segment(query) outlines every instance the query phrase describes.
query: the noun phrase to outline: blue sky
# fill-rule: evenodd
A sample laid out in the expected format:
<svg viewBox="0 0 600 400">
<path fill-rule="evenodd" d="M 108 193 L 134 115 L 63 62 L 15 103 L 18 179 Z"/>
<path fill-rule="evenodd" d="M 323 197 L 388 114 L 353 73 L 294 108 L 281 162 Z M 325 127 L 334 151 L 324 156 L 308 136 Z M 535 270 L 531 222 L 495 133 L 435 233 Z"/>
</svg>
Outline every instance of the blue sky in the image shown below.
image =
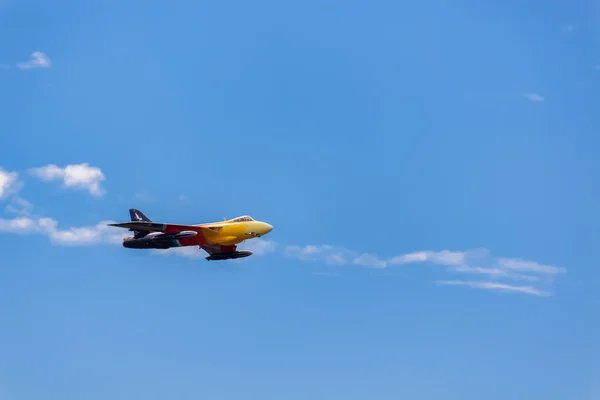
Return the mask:
<svg viewBox="0 0 600 400">
<path fill-rule="evenodd" d="M 77 399 L 335 399 L 600 399 L 599 295 L 600 277 L 597 261 L 600 219 L 599 209 L 600 5 L 590 2 L 365 1 L 244 2 L 240 1 L 159 3 L 110 1 L 53 2 L 1 0 L 0 13 L 0 133 L 0 400 Z M 256 255 L 231 262 L 207 262 L 203 251 L 195 249 L 161 252 L 123 249 L 119 241 L 128 232 L 106 228 L 107 221 L 127 221 L 132 206 L 159 222 L 202 223 L 248 214 L 275 226 L 268 236 L 245 243 Z"/>
</svg>

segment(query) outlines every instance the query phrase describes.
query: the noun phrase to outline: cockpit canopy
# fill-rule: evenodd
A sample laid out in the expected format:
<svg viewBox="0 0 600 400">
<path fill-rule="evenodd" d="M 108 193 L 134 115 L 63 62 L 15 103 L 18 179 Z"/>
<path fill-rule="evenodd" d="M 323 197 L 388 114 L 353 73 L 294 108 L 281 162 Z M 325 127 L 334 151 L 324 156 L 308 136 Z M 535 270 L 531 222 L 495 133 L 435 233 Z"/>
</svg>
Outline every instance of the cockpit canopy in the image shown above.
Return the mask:
<svg viewBox="0 0 600 400">
<path fill-rule="evenodd" d="M 255 220 L 251 217 L 249 216 L 242 216 L 235 218 L 230 221 L 233 222 L 242 222 L 249 221 L 253 221 Z"/>
</svg>

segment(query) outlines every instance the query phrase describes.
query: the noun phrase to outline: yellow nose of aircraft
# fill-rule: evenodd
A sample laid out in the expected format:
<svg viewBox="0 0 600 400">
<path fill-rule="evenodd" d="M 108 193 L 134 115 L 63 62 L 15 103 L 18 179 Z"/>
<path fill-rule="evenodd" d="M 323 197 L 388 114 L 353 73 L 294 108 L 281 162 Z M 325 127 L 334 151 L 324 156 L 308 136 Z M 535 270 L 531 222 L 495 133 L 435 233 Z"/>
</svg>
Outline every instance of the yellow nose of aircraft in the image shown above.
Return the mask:
<svg viewBox="0 0 600 400">
<path fill-rule="evenodd" d="M 261 228 L 261 234 L 263 235 L 268 233 L 272 231 L 273 228 L 272 225 L 263 222 Z"/>
</svg>

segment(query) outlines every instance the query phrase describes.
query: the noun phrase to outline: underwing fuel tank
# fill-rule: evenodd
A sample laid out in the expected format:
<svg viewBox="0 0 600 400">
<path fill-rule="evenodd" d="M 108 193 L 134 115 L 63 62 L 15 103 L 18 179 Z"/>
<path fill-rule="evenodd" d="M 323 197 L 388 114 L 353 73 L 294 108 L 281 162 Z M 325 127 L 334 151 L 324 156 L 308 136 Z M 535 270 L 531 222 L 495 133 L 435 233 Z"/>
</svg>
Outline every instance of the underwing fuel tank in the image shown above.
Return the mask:
<svg viewBox="0 0 600 400">
<path fill-rule="evenodd" d="M 173 238 L 178 240 L 188 238 L 195 237 L 198 233 L 195 231 L 183 231 L 173 235 Z"/>
<path fill-rule="evenodd" d="M 241 250 L 240 251 L 236 251 L 223 253 L 214 253 L 205 258 L 207 259 L 205 260 L 222 260 L 235 259 L 240 258 L 247 257 L 253 254 L 253 251 Z"/>
</svg>

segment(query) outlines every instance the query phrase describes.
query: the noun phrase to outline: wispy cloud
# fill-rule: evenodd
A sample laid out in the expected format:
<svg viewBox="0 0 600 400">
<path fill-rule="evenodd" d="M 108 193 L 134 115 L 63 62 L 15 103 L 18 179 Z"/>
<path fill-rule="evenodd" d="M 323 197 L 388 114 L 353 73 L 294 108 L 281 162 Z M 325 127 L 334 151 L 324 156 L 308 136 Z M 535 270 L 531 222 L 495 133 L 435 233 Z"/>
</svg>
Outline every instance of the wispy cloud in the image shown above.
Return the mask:
<svg viewBox="0 0 600 400">
<path fill-rule="evenodd" d="M 483 282 L 450 280 L 445 282 L 474 286 L 484 289 L 507 290 L 518 291 L 531 294 L 535 291 L 546 294 L 547 292 L 536 289 L 531 286 L 515 286 L 501 281 L 524 281 L 541 285 L 550 285 L 556 275 L 566 273 L 566 268 L 543 264 L 533 261 L 516 258 L 498 257 L 492 257 L 488 249 L 475 249 L 464 251 L 453 251 L 449 250 L 435 251 L 431 250 L 417 251 L 389 257 L 383 257 L 370 253 L 360 253 L 345 248 L 329 245 L 309 245 L 305 246 L 288 246 L 283 250 L 286 256 L 296 258 L 306 262 L 316 262 L 328 264 L 347 265 L 357 265 L 370 268 L 384 269 L 394 266 L 413 264 L 426 264 L 437 265 L 445 267 L 444 271 L 448 273 L 487 277 L 495 280 L 495 282 Z"/>
<path fill-rule="evenodd" d="M 278 246 L 277 242 L 260 238 L 255 238 L 244 242 L 244 248 L 251 251 L 256 255 L 264 255 L 270 253 L 275 252 Z"/>
<path fill-rule="evenodd" d="M 393 265 L 398 265 L 429 261 L 439 264 L 446 265 L 462 265 L 467 254 L 464 252 L 450 251 L 446 250 L 440 251 L 418 251 L 388 258 L 382 258 L 374 254 L 368 253 L 358 253 L 352 250 L 337 246 L 327 245 L 309 245 L 303 246 L 291 245 L 285 247 L 284 254 L 290 257 L 295 257 L 307 261 L 324 261 L 330 264 L 352 264 L 375 268 L 386 268 Z"/>
<path fill-rule="evenodd" d="M 7 197 L 11 194 L 15 193 L 19 189 L 18 173 L 14 172 L 10 172 L 5 170 L 0 167 L 0 199 Z"/>
<path fill-rule="evenodd" d="M 544 274 L 555 275 L 561 273 L 565 273 L 567 269 L 563 268 L 549 265 L 545 265 L 532 261 L 525 260 L 513 258 L 500 258 L 496 261 L 498 265 L 506 270 L 518 271 L 531 272 L 540 274 Z"/>
<path fill-rule="evenodd" d="M 525 96 L 528 99 L 533 102 L 544 102 L 545 100 L 545 98 L 541 95 L 537 93 L 535 93 L 529 92 L 531 93 L 526 93 Z"/>
<path fill-rule="evenodd" d="M 204 258 L 209 255 L 196 246 L 189 246 L 187 247 L 181 247 L 166 249 L 156 249 L 152 250 L 152 253 L 163 256 L 177 256 L 194 259 L 199 259 Z"/>
<path fill-rule="evenodd" d="M 63 187 L 81 189 L 87 190 L 92 196 L 99 197 L 103 195 L 106 191 L 100 186 L 100 182 L 106 180 L 103 172 L 98 168 L 89 166 L 88 162 L 80 164 L 69 165 L 62 167 L 52 164 L 42 167 L 30 169 L 30 173 L 40 179 L 47 182 L 56 181 L 62 181 Z"/>
<path fill-rule="evenodd" d="M 21 69 L 46 68 L 51 68 L 51 62 L 47 55 L 40 51 L 36 51 L 31 54 L 29 61 L 17 63 L 17 67 Z"/>
<path fill-rule="evenodd" d="M 469 286 L 475 288 L 491 290 L 510 292 L 515 292 L 539 296 L 548 296 L 551 294 L 548 292 L 542 291 L 535 288 L 531 286 L 521 286 L 511 285 L 495 282 L 464 281 L 458 280 L 449 280 L 445 281 L 436 281 L 436 283 L 444 285 L 456 285 Z"/>
<path fill-rule="evenodd" d="M 33 205 L 28 201 L 20 197 L 16 196 L 11 201 L 6 207 L 6 211 L 9 213 L 24 216 L 32 215 L 31 214 L 33 210 Z"/>
<path fill-rule="evenodd" d="M 21 235 L 30 234 L 39 234 L 47 236 L 54 243 L 64 245 L 82 245 L 101 244 L 105 243 L 112 244 L 117 244 L 122 242 L 122 232 L 106 225 L 114 221 L 103 221 L 91 226 L 73 227 L 63 229 L 59 228 L 59 222 L 51 218 L 44 218 L 16 217 L 18 218 L 8 219 L 0 218 L 0 232 L 8 232 Z"/>
</svg>

